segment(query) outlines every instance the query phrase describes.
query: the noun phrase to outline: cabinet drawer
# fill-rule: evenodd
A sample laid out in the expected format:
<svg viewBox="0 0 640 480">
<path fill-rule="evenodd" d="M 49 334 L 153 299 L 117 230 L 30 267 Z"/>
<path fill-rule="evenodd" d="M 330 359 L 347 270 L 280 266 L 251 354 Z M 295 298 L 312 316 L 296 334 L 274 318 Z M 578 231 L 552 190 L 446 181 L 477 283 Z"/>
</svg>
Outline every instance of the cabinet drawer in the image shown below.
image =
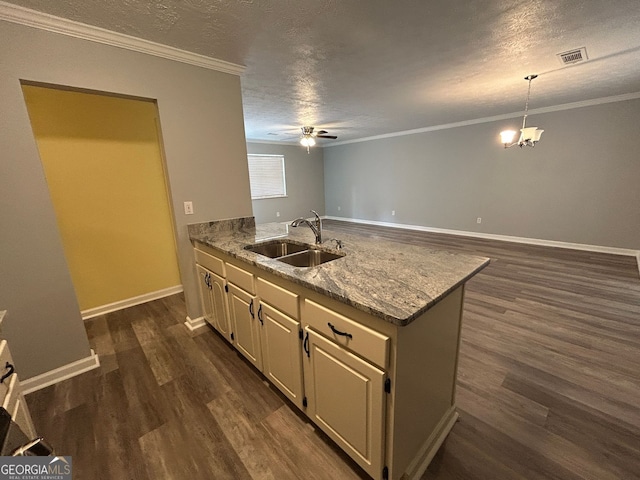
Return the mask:
<svg viewBox="0 0 640 480">
<path fill-rule="evenodd" d="M 367 359 L 373 363 L 383 368 L 388 369 L 390 341 L 389 337 L 367 327 L 310 300 L 305 299 L 304 322 L 320 333 Z M 347 334 L 342 335 L 336 332 Z"/>
<path fill-rule="evenodd" d="M 284 313 L 295 319 L 299 319 L 299 312 L 298 295 L 291 292 L 283 288 L 261 278 L 257 278 L 257 293 L 261 300 L 278 309 Z"/>
<path fill-rule="evenodd" d="M 251 294 L 255 294 L 254 278 L 252 273 L 246 271 L 232 264 L 226 263 L 226 276 L 227 280 Z"/>
<path fill-rule="evenodd" d="M 224 265 L 223 261 L 211 255 L 196 248 L 194 250 L 196 263 L 197 263 L 220 276 L 225 277 Z"/>
</svg>

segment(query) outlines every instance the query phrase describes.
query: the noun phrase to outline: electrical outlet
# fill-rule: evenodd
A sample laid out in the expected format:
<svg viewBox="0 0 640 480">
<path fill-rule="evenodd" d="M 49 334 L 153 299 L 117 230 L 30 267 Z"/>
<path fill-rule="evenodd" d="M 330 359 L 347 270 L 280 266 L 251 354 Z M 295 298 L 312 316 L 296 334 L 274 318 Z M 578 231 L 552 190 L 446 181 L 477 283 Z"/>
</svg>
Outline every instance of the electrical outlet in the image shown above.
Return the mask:
<svg viewBox="0 0 640 480">
<path fill-rule="evenodd" d="M 280 217 L 280 212 L 276 212 L 276 217 Z"/>
<path fill-rule="evenodd" d="M 395 210 L 392 210 L 391 213 L 392 216 L 395 216 Z"/>
<path fill-rule="evenodd" d="M 194 213 L 193 206 L 193 202 L 191 201 L 185 201 L 184 204 L 184 211 L 185 215 L 190 215 Z"/>
<path fill-rule="evenodd" d="M 477 224 L 481 224 L 482 220 L 482 219 L 481 217 L 477 217 Z"/>
<path fill-rule="evenodd" d="M 341 206 L 338 206 L 337 209 L 339 211 L 341 211 Z"/>
</svg>

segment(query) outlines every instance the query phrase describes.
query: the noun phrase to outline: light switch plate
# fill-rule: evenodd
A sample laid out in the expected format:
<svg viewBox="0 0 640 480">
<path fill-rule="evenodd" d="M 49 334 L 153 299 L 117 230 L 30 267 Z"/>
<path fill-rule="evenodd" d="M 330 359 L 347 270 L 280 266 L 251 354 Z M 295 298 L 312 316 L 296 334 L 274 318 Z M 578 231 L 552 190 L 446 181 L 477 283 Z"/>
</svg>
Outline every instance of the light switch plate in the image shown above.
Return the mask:
<svg viewBox="0 0 640 480">
<path fill-rule="evenodd" d="M 193 202 L 191 201 L 185 201 L 184 204 L 184 212 L 186 215 L 190 215 L 194 213 L 193 206 Z"/>
</svg>

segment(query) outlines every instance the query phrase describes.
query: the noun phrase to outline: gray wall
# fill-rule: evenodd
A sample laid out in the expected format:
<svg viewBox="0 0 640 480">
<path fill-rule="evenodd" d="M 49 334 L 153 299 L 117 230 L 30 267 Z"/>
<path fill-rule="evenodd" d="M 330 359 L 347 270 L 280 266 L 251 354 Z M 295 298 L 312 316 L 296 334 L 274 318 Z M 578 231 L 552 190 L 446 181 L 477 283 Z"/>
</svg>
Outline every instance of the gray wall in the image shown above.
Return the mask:
<svg viewBox="0 0 640 480">
<path fill-rule="evenodd" d="M 640 250 L 640 164 L 637 141 L 640 122 L 640 100 L 636 99 L 544 114 L 530 115 L 528 123 L 546 130 L 536 148 L 513 148 L 505 150 L 499 143 L 499 132 L 509 126 L 516 128 L 520 119 L 515 119 L 324 148 L 326 215 L 558 241 Z M 476 224 L 477 216 L 482 218 L 482 224 Z"/>
<path fill-rule="evenodd" d="M 239 77 L 40 30 L 0 21 L 0 103 L 2 107 L 0 118 L 0 178 L 1 220 L 0 308 L 9 310 L 2 327 L 3 335 L 10 343 L 14 359 L 23 379 L 51 370 L 89 355 L 89 346 L 65 259 L 46 183 L 21 90 L 20 79 L 155 99 L 158 101 L 175 222 L 180 270 L 190 317 L 199 317 L 200 311 L 191 247 L 187 235 L 187 223 L 251 215 L 251 207 Z M 194 202 L 195 215 L 184 216 L 182 204 L 186 199 Z"/>
<path fill-rule="evenodd" d="M 306 149 L 298 145 L 278 145 L 252 142 L 247 144 L 248 153 L 255 154 L 282 154 L 285 158 L 285 173 L 287 193 L 287 198 L 280 198 L 253 200 L 253 211 L 257 223 L 289 221 L 301 216 L 308 217 L 313 215 L 308 212 L 312 209 L 323 215 L 325 210 L 324 182 L 323 149 L 318 147 L 311 148 L 308 155 Z M 280 212 L 280 217 L 277 217 L 276 212 Z"/>
</svg>

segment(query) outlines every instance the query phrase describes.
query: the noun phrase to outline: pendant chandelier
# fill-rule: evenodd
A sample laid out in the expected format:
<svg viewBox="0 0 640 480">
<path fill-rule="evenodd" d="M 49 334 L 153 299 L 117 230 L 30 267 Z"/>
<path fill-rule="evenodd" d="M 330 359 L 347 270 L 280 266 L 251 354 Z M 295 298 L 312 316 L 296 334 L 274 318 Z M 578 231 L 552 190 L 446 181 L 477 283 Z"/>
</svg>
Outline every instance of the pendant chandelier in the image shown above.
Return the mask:
<svg viewBox="0 0 640 480">
<path fill-rule="evenodd" d="M 532 80 L 538 77 L 538 75 L 532 74 L 523 78 L 528 81 L 528 90 L 525 108 L 520 137 L 517 142 L 512 142 L 517 132 L 513 130 L 507 130 L 500 133 L 501 141 L 504 145 L 505 149 L 516 145 L 522 148 L 523 146 L 535 147 L 536 143 L 540 140 L 541 134 L 545 131 L 536 127 L 526 127 L 526 119 L 528 115 L 528 110 Z"/>
</svg>

